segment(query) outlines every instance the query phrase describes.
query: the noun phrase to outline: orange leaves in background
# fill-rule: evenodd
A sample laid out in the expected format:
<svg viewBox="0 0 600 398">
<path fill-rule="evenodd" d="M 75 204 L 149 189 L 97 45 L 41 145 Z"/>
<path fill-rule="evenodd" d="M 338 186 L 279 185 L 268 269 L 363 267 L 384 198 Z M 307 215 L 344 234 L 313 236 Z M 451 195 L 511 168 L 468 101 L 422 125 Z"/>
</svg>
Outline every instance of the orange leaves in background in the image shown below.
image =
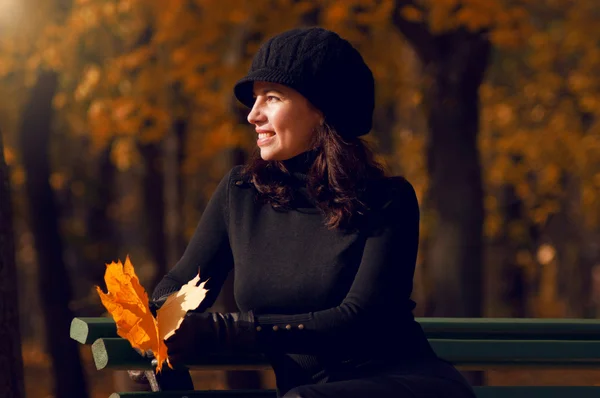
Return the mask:
<svg viewBox="0 0 600 398">
<path fill-rule="evenodd" d="M 157 319 L 150 313 L 148 295 L 141 285 L 128 256 L 124 265 L 120 261 L 107 264 L 105 279 L 108 293 L 104 293 L 99 286 L 95 286 L 103 304 L 116 322 L 118 335 L 128 340 L 133 347 L 143 351 L 152 350 L 158 362 L 157 371 L 161 370 L 163 362 L 167 359 L 167 348 L 163 340 L 159 338 Z"/>
<path fill-rule="evenodd" d="M 400 9 L 401 16 L 406 20 L 417 23 L 424 22 L 432 34 L 441 34 L 462 27 L 471 32 L 478 32 L 489 29 L 489 36 L 492 43 L 504 47 L 515 47 L 524 42 L 531 32 L 530 17 L 526 7 L 527 0 L 518 0 L 511 2 L 507 2 L 499 0 L 438 0 L 423 4 L 409 2 Z"/>
</svg>

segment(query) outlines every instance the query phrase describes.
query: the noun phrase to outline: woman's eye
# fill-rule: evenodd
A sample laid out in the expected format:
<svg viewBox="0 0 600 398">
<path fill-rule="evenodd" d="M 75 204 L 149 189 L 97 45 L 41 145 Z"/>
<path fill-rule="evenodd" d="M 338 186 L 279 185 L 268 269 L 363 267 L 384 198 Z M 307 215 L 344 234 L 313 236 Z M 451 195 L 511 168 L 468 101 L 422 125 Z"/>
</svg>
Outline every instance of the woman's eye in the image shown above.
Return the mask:
<svg viewBox="0 0 600 398">
<path fill-rule="evenodd" d="M 268 96 L 267 97 L 267 101 L 271 102 L 276 101 L 280 100 L 279 99 L 279 98 L 275 96 L 270 95 Z"/>
</svg>

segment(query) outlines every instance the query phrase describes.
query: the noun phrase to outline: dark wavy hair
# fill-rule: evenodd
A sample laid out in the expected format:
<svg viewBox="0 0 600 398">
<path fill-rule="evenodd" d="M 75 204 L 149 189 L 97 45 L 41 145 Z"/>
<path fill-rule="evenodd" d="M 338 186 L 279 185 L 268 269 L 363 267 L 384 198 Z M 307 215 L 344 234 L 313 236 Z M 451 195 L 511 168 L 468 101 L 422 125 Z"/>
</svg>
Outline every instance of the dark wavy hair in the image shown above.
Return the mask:
<svg viewBox="0 0 600 398">
<path fill-rule="evenodd" d="M 366 196 L 367 183 L 386 177 L 385 167 L 375 160 L 373 152 L 366 142 L 359 138 L 346 141 L 331 127 L 326 123 L 316 128 L 311 150 L 316 151 L 316 159 L 307 174 L 307 189 L 310 197 L 325 216 L 325 225 L 330 229 L 355 227 L 358 220 L 369 211 L 369 200 Z M 293 198 L 290 183 L 290 172 L 282 161 L 265 161 L 260 156 L 258 149 L 252 155 L 245 167 L 243 173 L 256 186 L 258 198 L 264 203 L 268 203 L 275 209 L 289 209 Z"/>
</svg>

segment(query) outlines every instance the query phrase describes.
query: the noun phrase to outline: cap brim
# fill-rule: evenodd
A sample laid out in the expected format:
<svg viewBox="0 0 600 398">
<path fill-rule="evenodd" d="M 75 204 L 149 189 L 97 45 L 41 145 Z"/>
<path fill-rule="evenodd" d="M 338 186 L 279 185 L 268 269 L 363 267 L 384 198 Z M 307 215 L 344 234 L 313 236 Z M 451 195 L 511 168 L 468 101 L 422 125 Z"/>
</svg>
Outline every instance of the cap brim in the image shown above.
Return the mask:
<svg viewBox="0 0 600 398">
<path fill-rule="evenodd" d="M 254 99 L 253 86 L 255 81 L 261 81 L 282 84 L 294 88 L 297 84 L 291 76 L 281 71 L 268 68 L 263 68 L 251 72 L 246 76 L 237 82 L 234 87 L 234 94 L 241 103 L 250 108 L 254 105 Z"/>
</svg>

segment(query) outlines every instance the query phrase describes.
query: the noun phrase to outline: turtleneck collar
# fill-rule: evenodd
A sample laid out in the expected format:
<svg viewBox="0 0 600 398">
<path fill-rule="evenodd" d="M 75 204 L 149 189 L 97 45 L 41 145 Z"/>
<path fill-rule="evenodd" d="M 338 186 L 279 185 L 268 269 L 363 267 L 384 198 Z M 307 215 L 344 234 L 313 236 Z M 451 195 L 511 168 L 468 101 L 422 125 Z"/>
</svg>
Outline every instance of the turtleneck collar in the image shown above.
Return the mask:
<svg viewBox="0 0 600 398">
<path fill-rule="evenodd" d="M 316 208 L 316 203 L 310 198 L 307 189 L 308 172 L 316 159 L 318 152 L 317 150 L 309 150 L 293 157 L 282 162 L 291 174 L 291 184 L 294 198 L 293 201 L 293 206 L 300 210 L 312 212 L 320 212 Z"/>
<path fill-rule="evenodd" d="M 309 150 L 293 157 L 282 162 L 292 175 L 301 179 L 305 180 L 308 172 L 310 168 L 313 164 L 317 156 L 318 152 L 317 150 Z"/>
</svg>

